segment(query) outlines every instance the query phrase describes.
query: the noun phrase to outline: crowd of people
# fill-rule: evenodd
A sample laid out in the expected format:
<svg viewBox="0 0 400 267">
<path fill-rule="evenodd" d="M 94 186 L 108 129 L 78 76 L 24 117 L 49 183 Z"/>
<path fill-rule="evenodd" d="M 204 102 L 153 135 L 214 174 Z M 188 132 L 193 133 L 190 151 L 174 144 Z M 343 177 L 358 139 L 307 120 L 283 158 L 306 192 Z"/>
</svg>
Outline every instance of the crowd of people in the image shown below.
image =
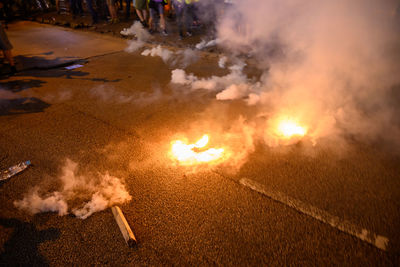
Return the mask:
<svg viewBox="0 0 400 267">
<path fill-rule="evenodd" d="M 67 7 L 68 11 L 74 18 L 83 15 L 85 10 L 90 13 L 92 20 L 92 24 L 96 24 L 101 20 L 106 20 L 110 23 L 118 23 L 120 20 L 119 11 L 124 14 L 124 19 L 129 19 L 134 17 L 140 21 L 144 28 L 148 28 L 149 32 L 153 33 L 159 30 L 162 35 L 167 36 L 168 32 L 166 22 L 166 17 L 173 18 L 177 21 L 180 39 L 186 36 L 190 36 L 193 34 L 192 29 L 198 27 L 203 23 L 209 24 L 213 24 L 218 14 L 224 11 L 227 5 L 232 5 L 232 0 L 56 0 L 56 7 L 59 13 L 61 12 L 60 1 Z"/>
<path fill-rule="evenodd" d="M 197 27 L 201 24 L 205 24 L 213 29 L 216 18 L 235 0 L 0 0 L 3 5 L 0 14 L 1 19 L 7 21 L 13 20 L 16 17 L 28 17 L 38 12 L 45 12 L 53 10 L 57 10 L 58 14 L 71 14 L 74 19 L 85 15 L 85 13 L 89 13 L 91 18 L 91 24 L 94 25 L 102 21 L 106 21 L 112 24 L 118 23 L 121 19 L 128 20 L 132 18 L 139 20 L 151 33 L 158 31 L 164 36 L 168 35 L 167 23 L 166 17 L 176 20 L 179 31 L 179 38 L 193 35 L 192 29 Z"/>
<path fill-rule="evenodd" d="M 50 11 L 55 9 L 59 14 L 63 13 L 72 15 L 74 19 L 80 16 L 84 16 L 85 12 L 91 13 L 92 24 L 99 23 L 100 20 L 105 20 L 113 24 L 118 23 L 121 17 L 120 13 L 124 14 L 124 19 L 137 19 L 150 33 L 154 33 L 158 31 L 164 36 L 168 35 L 167 23 L 166 17 L 176 20 L 180 39 L 193 34 L 193 29 L 205 23 L 208 27 L 213 28 L 217 17 L 223 13 L 232 3 L 233 0 L 14 0 L 0 0 L 0 21 L 5 21 L 12 20 L 14 16 L 13 11 L 20 10 L 20 16 L 26 16 L 36 11 L 43 12 Z M 12 46 L 8 39 L 4 29 L 8 23 L 2 24 L 0 23 L 0 48 L 3 52 L 5 60 L 11 67 L 11 72 L 15 74 L 16 70 L 12 55 Z"/>
</svg>

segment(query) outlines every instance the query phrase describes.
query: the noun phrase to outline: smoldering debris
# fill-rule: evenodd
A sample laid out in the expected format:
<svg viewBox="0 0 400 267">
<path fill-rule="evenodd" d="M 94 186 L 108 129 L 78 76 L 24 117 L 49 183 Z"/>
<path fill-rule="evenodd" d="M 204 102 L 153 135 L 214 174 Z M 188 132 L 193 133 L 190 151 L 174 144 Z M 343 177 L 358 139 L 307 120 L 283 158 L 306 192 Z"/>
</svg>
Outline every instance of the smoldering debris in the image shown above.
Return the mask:
<svg viewBox="0 0 400 267">
<path fill-rule="evenodd" d="M 27 211 L 33 214 L 44 212 L 56 212 L 61 216 L 71 213 L 81 219 L 85 219 L 94 213 L 105 209 L 114 205 L 122 204 L 131 200 L 131 197 L 121 179 L 113 176 L 106 172 L 105 174 L 97 173 L 78 174 L 78 163 L 71 160 L 67 159 L 57 180 L 60 184 L 59 190 L 53 191 L 48 191 L 44 188 L 39 186 L 33 188 L 26 194 L 22 200 L 15 201 L 14 204 L 17 208 Z"/>
</svg>

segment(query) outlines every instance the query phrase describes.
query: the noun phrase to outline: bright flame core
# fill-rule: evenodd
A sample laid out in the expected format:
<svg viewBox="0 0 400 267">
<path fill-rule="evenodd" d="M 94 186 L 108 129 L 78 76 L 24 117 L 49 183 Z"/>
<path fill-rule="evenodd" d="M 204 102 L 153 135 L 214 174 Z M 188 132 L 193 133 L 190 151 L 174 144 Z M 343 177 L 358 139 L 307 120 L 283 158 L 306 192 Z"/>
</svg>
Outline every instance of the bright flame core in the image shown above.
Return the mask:
<svg viewBox="0 0 400 267">
<path fill-rule="evenodd" d="M 291 120 L 284 120 L 280 121 L 277 127 L 277 133 L 281 136 L 288 139 L 294 136 L 303 136 L 306 134 L 307 130 L 307 129 L 299 125 L 295 122 Z"/>
<path fill-rule="evenodd" d="M 211 162 L 215 161 L 219 159 L 223 156 L 224 150 L 223 148 L 215 149 L 217 148 L 211 148 L 204 150 L 208 143 L 209 139 L 208 135 L 205 135 L 194 144 L 186 144 L 180 140 L 173 141 L 171 151 L 172 157 L 178 161 L 182 165 L 192 165 Z"/>
</svg>

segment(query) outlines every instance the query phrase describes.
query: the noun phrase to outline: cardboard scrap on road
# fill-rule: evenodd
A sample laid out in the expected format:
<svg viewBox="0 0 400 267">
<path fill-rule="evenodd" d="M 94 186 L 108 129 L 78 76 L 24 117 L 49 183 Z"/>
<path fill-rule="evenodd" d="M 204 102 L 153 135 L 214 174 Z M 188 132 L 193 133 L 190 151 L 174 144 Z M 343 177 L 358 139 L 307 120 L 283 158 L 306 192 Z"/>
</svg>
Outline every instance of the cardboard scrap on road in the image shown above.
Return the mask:
<svg viewBox="0 0 400 267">
<path fill-rule="evenodd" d="M 137 241 L 132 231 L 121 210 L 118 206 L 115 206 L 111 208 L 111 209 L 115 219 L 126 242 L 129 247 L 134 247 L 137 243 Z"/>
</svg>

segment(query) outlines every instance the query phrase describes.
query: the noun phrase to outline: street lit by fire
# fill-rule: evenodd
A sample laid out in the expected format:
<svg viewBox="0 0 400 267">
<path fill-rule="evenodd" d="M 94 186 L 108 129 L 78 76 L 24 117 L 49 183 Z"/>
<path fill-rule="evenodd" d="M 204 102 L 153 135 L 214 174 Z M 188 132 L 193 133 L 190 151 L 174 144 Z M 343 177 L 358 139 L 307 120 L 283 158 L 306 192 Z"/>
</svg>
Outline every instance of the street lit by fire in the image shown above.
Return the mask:
<svg viewBox="0 0 400 267">
<path fill-rule="evenodd" d="M 277 133 L 281 136 L 288 139 L 294 136 L 303 136 L 306 134 L 307 130 L 305 127 L 301 126 L 294 121 L 289 119 L 284 119 L 278 123 L 277 129 Z"/>
<path fill-rule="evenodd" d="M 207 148 L 209 141 L 209 137 L 206 133 L 203 137 L 193 144 L 187 144 L 187 142 L 180 140 L 176 140 L 172 142 L 171 150 L 170 154 L 173 159 L 179 162 L 180 165 L 188 166 L 193 165 L 208 163 L 214 163 L 218 161 L 223 158 L 224 152 L 224 148 Z"/>
</svg>

